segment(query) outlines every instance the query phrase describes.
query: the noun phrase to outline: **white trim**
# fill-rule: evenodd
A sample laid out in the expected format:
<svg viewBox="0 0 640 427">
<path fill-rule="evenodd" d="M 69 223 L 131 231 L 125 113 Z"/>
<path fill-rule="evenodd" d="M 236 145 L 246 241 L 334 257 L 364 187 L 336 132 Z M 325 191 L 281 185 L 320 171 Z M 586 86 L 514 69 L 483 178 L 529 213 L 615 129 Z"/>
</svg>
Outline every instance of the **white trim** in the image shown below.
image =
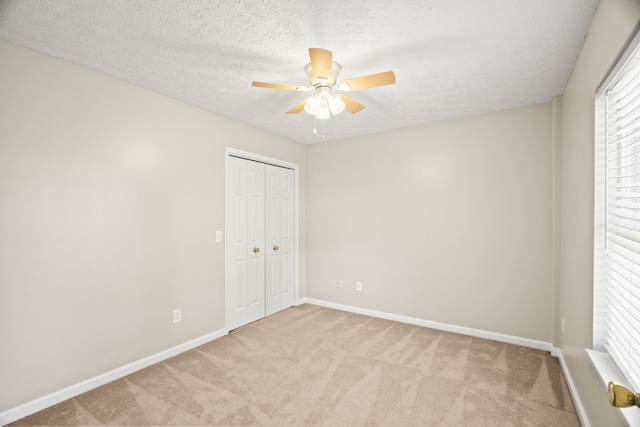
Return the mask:
<svg viewBox="0 0 640 427">
<path fill-rule="evenodd" d="M 590 349 L 585 349 L 588 355 L 592 365 L 603 385 L 606 391 L 609 381 L 629 387 L 627 379 L 607 352 L 603 351 L 597 351 Z M 619 408 L 618 411 L 621 417 L 629 427 L 636 426 L 640 426 L 640 409 L 632 407 L 630 408 Z"/>
<path fill-rule="evenodd" d="M 559 349 L 555 349 L 554 355 L 558 358 L 561 366 L 562 371 L 564 375 L 577 413 L 582 426 L 583 427 L 590 427 L 590 423 L 587 416 L 584 406 L 581 401 L 578 393 L 563 355 Z"/>
<path fill-rule="evenodd" d="M 225 149 L 225 156 L 232 155 L 250 160 L 253 160 L 261 162 L 268 163 L 273 165 L 280 166 L 296 170 L 300 166 L 297 164 L 279 159 L 266 156 L 229 147 L 227 146 Z"/>
<path fill-rule="evenodd" d="M 294 303 L 299 300 L 299 285 L 300 281 L 299 272 L 299 251 L 300 225 L 299 216 L 300 210 L 299 181 L 299 165 L 294 163 L 233 148 L 227 146 L 225 149 L 225 226 L 225 243 L 227 232 L 227 212 L 226 208 L 227 182 L 228 159 L 230 155 L 244 158 L 249 160 L 253 160 L 287 168 L 294 170 L 294 190 L 295 194 L 294 217 L 295 224 L 294 255 L 294 276 L 295 280 L 294 287 Z M 226 309 L 227 305 L 226 296 L 227 289 L 226 262 L 226 242 L 225 244 L 225 328 L 227 328 L 227 322 Z"/>
<path fill-rule="evenodd" d="M 345 305 L 326 301 L 309 298 L 304 298 L 299 301 L 297 305 L 305 303 L 360 314 L 368 315 L 374 317 L 441 330 L 475 337 L 488 339 L 545 351 L 549 351 L 553 356 L 556 351 L 550 342 L 538 341 L 525 338 L 475 329 L 426 320 L 422 319 L 378 311 Z"/>
<path fill-rule="evenodd" d="M 593 289 L 592 310 L 593 314 L 592 329 L 592 346 L 595 351 L 605 351 L 606 335 L 606 308 L 605 304 L 606 298 L 605 273 L 604 264 L 606 245 L 606 119 L 606 97 L 598 97 L 595 102 L 594 113 L 594 186 L 593 257 Z"/>
<path fill-rule="evenodd" d="M 222 329 L 165 350 L 115 369 L 28 402 L 0 413 L 0 427 L 74 397 L 108 383 L 124 377 L 145 368 L 202 345 L 222 337 L 228 334 L 227 329 Z"/>
</svg>

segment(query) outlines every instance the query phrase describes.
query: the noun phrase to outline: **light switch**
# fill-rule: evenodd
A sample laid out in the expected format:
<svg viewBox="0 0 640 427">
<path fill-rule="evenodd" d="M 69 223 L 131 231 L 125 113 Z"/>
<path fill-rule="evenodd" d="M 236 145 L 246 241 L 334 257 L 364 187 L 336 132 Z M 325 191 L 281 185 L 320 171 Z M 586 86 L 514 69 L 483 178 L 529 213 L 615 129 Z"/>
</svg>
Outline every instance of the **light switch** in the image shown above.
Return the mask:
<svg viewBox="0 0 640 427">
<path fill-rule="evenodd" d="M 223 232 L 221 231 L 216 231 L 216 242 L 222 242 L 223 240 Z"/>
</svg>

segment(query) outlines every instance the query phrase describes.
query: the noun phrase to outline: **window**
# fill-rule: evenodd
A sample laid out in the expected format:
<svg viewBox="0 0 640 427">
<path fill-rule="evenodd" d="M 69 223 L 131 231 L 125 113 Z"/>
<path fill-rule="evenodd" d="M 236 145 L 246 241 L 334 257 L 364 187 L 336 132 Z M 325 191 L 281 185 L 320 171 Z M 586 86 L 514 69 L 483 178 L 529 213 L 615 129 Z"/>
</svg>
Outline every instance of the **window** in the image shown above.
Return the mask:
<svg viewBox="0 0 640 427">
<path fill-rule="evenodd" d="M 596 96 L 595 173 L 594 298 L 594 332 L 593 345 L 596 352 L 590 352 L 591 359 L 604 382 L 615 381 L 635 390 L 640 390 L 640 34 L 636 32 L 625 50 L 598 89 Z M 603 368 L 602 363 L 610 364 L 608 368 Z"/>
</svg>

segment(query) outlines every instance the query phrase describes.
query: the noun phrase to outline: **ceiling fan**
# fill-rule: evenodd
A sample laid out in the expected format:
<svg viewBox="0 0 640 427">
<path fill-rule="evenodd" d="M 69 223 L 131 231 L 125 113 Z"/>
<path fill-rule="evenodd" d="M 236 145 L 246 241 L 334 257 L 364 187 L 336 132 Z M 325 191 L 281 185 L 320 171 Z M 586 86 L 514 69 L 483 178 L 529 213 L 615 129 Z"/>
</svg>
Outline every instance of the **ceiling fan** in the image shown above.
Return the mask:
<svg viewBox="0 0 640 427">
<path fill-rule="evenodd" d="M 351 113 L 357 113 L 366 107 L 346 95 L 335 92 L 340 91 L 352 91 L 394 84 L 396 80 L 394 72 L 390 71 L 379 73 L 343 81 L 336 83 L 342 67 L 332 60 L 332 51 L 318 48 L 309 48 L 310 62 L 305 68 L 311 87 L 287 84 L 271 83 L 253 81 L 251 86 L 286 90 L 305 91 L 313 90 L 316 92 L 311 96 L 306 98 L 289 110 L 286 114 L 294 114 L 304 110 L 318 119 L 324 120 L 329 119 L 332 114 L 337 115 L 346 109 Z"/>
</svg>

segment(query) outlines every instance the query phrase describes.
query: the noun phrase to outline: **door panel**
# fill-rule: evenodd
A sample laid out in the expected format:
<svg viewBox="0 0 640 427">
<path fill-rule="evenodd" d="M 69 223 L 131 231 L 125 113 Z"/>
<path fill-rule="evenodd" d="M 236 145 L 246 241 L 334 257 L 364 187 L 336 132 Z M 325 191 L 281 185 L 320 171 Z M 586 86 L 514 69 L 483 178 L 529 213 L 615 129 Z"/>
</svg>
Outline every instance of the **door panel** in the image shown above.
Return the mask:
<svg viewBox="0 0 640 427">
<path fill-rule="evenodd" d="M 249 161 L 229 156 L 227 165 L 226 202 L 227 209 L 225 230 L 226 238 L 225 287 L 226 295 L 225 299 L 226 325 L 229 330 L 236 328 L 265 316 L 264 290 L 265 284 L 264 217 L 264 164 Z M 254 248 L 258 248 L 260 252 L 254 252 Z"/>
<path fill-rule="evenodd" d="M 248 317 L 246 323 L 265 317 L 265 214 L 264 210 L 265 196 L 265 164 L 244 160 L 245 164 L 248 169 L 248 210 L 246 220 L 248 227 L 248 244 L 246 248 L 249 261 L 248 282 L 249 295 L 248 302 Z M 260 252 L 253 252 L 256 247 Z"/>
<path fill-rule="evenodd" d="M 246 255 L 246 222 L 242 220 L 243 214 L 246 210 L 246 193 L 247 171 L 243 165 L 230 158 L 226 178 L 226 204 L 227 208 L 225 255 L 225 288 L 226 324 L 231 328 L 241 325 L 247 317 L 247 287 L 243 285 L 247 283 L 246 274 L 248 263 Z"/>
<path fill-rule="evenodd" d="M 267 207 L 266 211 L 267 235 L 267 249 L 268 253 L 266 269 L 267 279 L 266 316 L 294 305 L 294 268 L 292 260 L 294 227 L 294 188 L 293 183 L 295 171 L 267 164 L 266 169 L 267 188 L 266 193 Z"/>
</svg>

